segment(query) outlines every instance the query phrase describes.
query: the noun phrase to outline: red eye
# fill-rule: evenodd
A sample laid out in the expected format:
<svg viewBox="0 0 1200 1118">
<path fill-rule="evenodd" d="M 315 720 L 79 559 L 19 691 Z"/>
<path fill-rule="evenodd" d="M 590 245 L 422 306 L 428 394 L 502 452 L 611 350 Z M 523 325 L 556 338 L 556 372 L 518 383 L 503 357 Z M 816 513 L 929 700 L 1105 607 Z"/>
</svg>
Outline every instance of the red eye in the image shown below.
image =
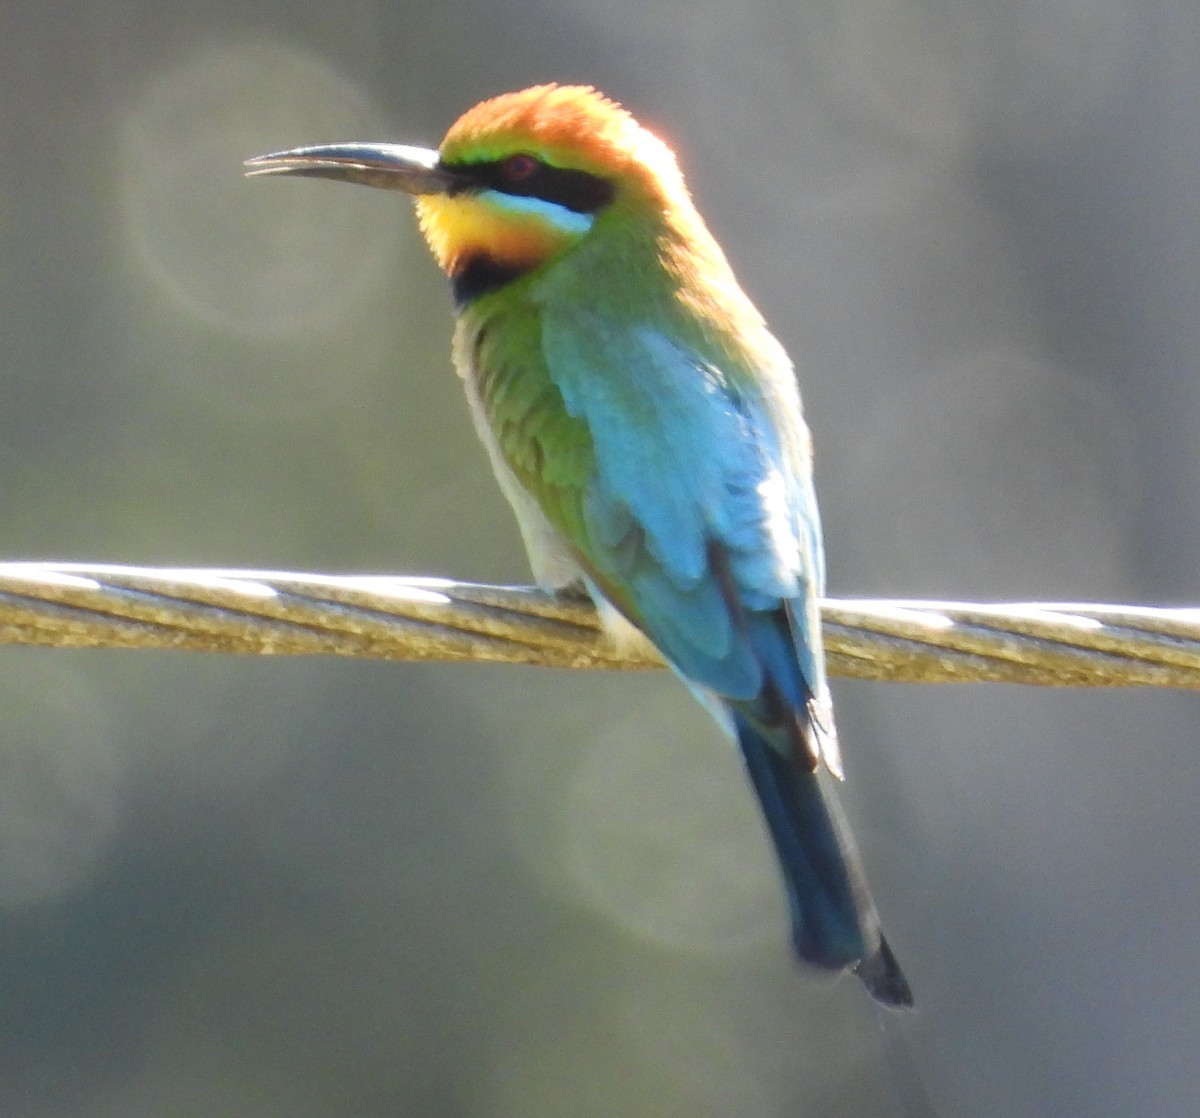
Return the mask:
<svg viewBox="0 0 1200 1118">
<path fill-rule="evenodd" d="M 534 175 L 538 169 L 540 163 L 534 156 L 526 154 L 517 154 L 509 157 L 504 160 L 501 167 L 504 178 L 510 182 L 519 182 L 527 179 Z"/>
</svg>

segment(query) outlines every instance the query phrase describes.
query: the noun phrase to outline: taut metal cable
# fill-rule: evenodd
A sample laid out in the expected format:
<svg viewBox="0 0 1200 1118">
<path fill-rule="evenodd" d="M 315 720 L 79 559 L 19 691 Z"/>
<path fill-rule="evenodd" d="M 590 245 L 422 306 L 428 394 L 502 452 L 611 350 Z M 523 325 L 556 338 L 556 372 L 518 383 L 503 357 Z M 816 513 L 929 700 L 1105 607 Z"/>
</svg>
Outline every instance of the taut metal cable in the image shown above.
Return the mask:
<svg viewBox="0 0 1200 1118">
<path fill-rule="evenodd" d="M 617 649 L 603 636 L 593 607 L 580 597 L 555 597 L 525 587 L 494 587 L 445 579 L 55 563 L 0 563 L 0 642 L 74 648 L 157 648 L 265 655 L 323 654 L 385 660 L 487 661 L 572 668 L 654 668 L 663 663 L 650 645 Z M 1200 609 L 1039 603 L 994 605 L 960 602 L 827 599 L 821 607 L 830 673 L 849 677 L 915 683 L 1011 683 L 1068 686 L 1200 687 Z"/>
<path fill-rule="evenodd" d="M 531 588 L 481 585 L 436 578 L 310 574 L 263 571 L 22 562 L 0 564 L 0 642 L 65 647 L 156 648 L 273 655 L 321 654 L 408 661 L 488 661 L 576 668 L 654 668 L 663 663 L 650 645 L 617 649 L 603 636 L 595 609 L 582 597 L 553 597 Z M 829 668 L 834 675 L 900 682 L 1000 682 L 1069 686 L 1131 686 L 1200 687 L 1200 609 L 1059 603 L 997 604 L 927 601 L 825 599 L 821 606 Z"/>
</svg>

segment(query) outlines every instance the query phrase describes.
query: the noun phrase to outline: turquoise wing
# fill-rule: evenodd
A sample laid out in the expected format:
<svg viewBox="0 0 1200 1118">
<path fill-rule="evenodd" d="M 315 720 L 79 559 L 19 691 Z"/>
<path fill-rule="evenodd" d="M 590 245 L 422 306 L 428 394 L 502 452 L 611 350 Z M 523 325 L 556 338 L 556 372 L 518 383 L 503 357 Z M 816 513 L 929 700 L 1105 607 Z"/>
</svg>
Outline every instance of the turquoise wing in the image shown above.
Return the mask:
<svg viewBox="0 0 1200 1118">
<path fill-rule="evenodd" d="M 594 470 L 578 496 L 580 536 L 572 541 L 604 594 L 636 624 L 690 682 L 730 700 L 753 700 L 771 676 L 795 711 L 824 699 L 825 684 L 816 601 L 823 584 L 820 529 L 798 401 L 773 399 L 772 393 L 795 392 L 790 368 L 730 373 L 716 361 L 648 326 L 618 328 L 585 310 L 545 307 L 542 316 L 542 348 L 546 366 L 568 414 L 586 424 L 593 446 Z"/>
</svg>

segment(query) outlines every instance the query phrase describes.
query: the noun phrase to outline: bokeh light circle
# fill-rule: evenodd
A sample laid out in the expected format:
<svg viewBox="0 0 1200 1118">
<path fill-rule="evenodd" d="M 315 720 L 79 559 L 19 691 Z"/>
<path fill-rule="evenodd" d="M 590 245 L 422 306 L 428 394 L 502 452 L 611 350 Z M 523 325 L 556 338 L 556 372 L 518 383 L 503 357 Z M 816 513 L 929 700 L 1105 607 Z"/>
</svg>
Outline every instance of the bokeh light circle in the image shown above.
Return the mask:
<svg viewBox="0 0 1200 1118">
<path fill-rule="evenodd" d="M 239 336 L 268 337 L 311 331 L 339 321 L 369 291 L 398 253 L 403 229 L 412 219 L 404 200 L 378 192 L 341 188 L 333 202 L 332 187 L 305 182 L 255 182 L 244 177 L 243 159 L 269 150 L 335 140 L 387 139 L 385 124 L 354 84 L 317 56 L 273 42 L 253 41 L 204 48 L 152 80 L 125 113 L 122 122 L 120 190 L 128 241 L 145 275 L 182 310 L 210 325 Z"/>
<path fill-rule="evenodd" d="M 782 890 L 763 828 L 731 743 L 715 728 L 697 740 L 657 733 L 645 721 L 631 718 L 610 724 L 594 738 L 566 793 L 563 853 L 568 874 L 582 898 L 627 931 L 666 947 L 704 952 L 735 950 L 787 935 L 782 912 Z"/>
<path fill-rule="evenodd" d="M 4 679 L 9 695 L 21 699 L 5 703 L 5 729 L 0 741 L 0 908 L 16 908 L 46 902 L 82 885 L 106 851 L 119 822 L 124 774 L 112 739 L 108 713 L 88 681 L 60 660 L 62 650 L 37 651 L 24 648 L 8 658 Z"/>
</svg>

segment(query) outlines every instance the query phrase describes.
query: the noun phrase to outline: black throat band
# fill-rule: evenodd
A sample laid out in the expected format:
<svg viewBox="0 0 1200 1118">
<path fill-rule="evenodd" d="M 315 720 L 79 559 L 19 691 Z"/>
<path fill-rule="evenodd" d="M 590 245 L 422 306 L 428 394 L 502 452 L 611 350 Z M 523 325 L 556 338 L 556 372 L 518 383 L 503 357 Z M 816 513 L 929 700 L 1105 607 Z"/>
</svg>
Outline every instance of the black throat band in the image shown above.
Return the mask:
<svg viewBox="0 0 1200 1118">
<path fill-rule="evenodd" d="M 531 265 L 518 265 L 502 263 L 483 253 L 468 258 L 450 277 L 452 292 L 456 308 L 462 308 L 483 296 L 498 290 L 531 271 Z"/>
</svg>

